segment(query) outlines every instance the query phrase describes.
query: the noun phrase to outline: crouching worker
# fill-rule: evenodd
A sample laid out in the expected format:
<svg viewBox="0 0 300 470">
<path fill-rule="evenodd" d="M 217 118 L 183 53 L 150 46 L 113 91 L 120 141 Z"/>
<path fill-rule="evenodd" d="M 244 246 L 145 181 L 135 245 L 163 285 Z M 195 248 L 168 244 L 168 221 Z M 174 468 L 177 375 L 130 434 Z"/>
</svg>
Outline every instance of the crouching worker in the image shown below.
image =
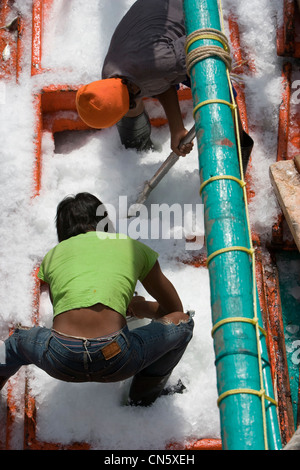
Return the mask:
<svg viewBox="0 0 300 470">
<path fill-rule="evenodd" d="M 40 267 L 38 277 L 49 285 L 54 315 L 53 328 L 35 327 L 28 329 L 18 329 L 1 345 L 0 388 L 23 365 L 34 364 L 56 379 L 71 382 L 115 382 L 133 377 L 128 400 L 129 404 L 147 406 L 151 404 L 160 396 L 173 369 L 179 362 L 192 336 L 194 323 L 188 314 L 184 313 L 181 301 L 173 285 L 163 274 L 157 260 L 158 254 L 142 243 L 126 236 L 108 232 L 108 216 L 104 210 L 100 217 L 97 212 L 102 203 L 94 196 L 88 193 L 80 193 L 75 196 L 67 197 L 57 207 L 56 227 L 59 243 L 47 253 Z M 154 320 L 146 325 L 132 330 L 128 329 L 126 319 L 128 315 L 149 318 Z M 142 298 L 133 298 L 138 279 L 155 300 L 150 303 Z M 104 225 L 104 230 L 98 231 L 99 227 Z"/>
<path fill-rule="evenodd" d="M 150 121 L 144 106 L 143 98 L 157 97 L 164 110 L 169 125 L 171 148 L 178 156 L 186 156 L 193 150 L 193 143 L 182 144 L 182 140 L 188 132 L 184 124 L 178 98 L 177 89 L 180 83 L 191 87 L 186 64 L 186 33 L 182 0 L 136 0 L 117 26 L 112 36 L 102 68 L 102 79 L 86 84 L 79 89 L 76 98 L 77 111 L 82 120 L 92 128 L 105 128 L 116 125 L 122 144 L 127 148 L 135 148 L 142 151 L 152 148 Z M 254 142 L 249 134 L 245 132 L 239 119 L 239 129 L 242 151 L 243 169 L 245 174 Z M 201 85 L 205 88 L 213 88 L 211 83 L 203 81 Z"/>
</svg>

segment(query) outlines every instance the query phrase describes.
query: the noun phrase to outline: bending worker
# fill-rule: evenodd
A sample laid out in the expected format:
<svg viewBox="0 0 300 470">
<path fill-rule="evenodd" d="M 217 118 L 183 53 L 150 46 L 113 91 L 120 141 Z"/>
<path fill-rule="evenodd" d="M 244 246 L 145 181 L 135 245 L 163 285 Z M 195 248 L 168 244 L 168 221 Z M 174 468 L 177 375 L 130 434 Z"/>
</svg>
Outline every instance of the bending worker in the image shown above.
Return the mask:
<svg viewBox="0 0 300 470">
<path fill-rule="evenodd" d="M 171 137 L 171 148 L 178 156 L 184 156 L 192 150 L 194 144 L 179 145 L 182 138 L 189 132 L 185 129 L 178 100 L 177 90 L 178 84 L 183 83 L 189 85 L 186 66 L 185 42 L 186 40 L 183 13 L 182 0 L 137 0 L 132 6 L 117 27 L 112 37 L 102 70 L 102 79 L 83 86 L 79 89 L 76 100 L 78 112 L 83 121 L 91 127 L 96 128 L 106 128 L 116 124 L 118 129 L 122 144 L 127 148 L 135 148 L 139 150 L 149 149 L 152 145 L 150 137 L 151 129 L 149 119 L 144 109 L 143 97 L 157 97 L 164 109 L 169 125 Z M 240 128 L 242 147 L 246 148 L 248 160 L 254 141 Z"/>
<path fill-rule="evenodd" d="M 59 244 L 46 253 L 37 276 L 49 285 L 54 314 L 53 328 L 36 327 L 16 329 L 14 333 L 0 345 L 0 390 L 13 374 L 23 365 L 34 364 L 56 379 L 69 382 L 114 382 L 133 377 L 130 389 L 128 403 L 132 405 L 149 406 L 160 396 L 173 369 L 179 362 L 192 336 L 194 323 L 192 318 L 184 312 L 181 301 L 173 285 L 163 274 L 157 260 L 158 254 L 142 243 L 126 236 L 108 232 L 107 214 L 104 209 L 99 216 L 99 209 L 104 208 L 99 199 L 88 193 L 80 193 L 65 199 L 58 205 L 56 223 Z M 154 320 L 145 326 L 129 330 L 126 319 L 128 315 Z M 134 298 L 135 287 L 138 279 L 155 301 L 145 301 L 143 297 Z"/>
</svg>

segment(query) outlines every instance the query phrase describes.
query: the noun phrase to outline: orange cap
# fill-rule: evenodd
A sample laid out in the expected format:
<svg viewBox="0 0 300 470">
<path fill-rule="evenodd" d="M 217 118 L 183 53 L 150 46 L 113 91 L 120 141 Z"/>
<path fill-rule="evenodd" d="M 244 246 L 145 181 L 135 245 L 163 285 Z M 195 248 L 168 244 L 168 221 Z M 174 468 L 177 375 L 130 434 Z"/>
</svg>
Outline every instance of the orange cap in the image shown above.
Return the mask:
<svg viewBox="0 0 300 470">
<path fill-rule="evenodd" d="M 126 85 L 122 83 L 122 79 L 118 78 L 110 78 L 92 82 L 92 83 L 82 86 L 78 91 L 76 95 L 76 104 L 78 113 L 81 119 L 89 126 L 93 128 L 106 128 L 114 125 L 129 111 L 129 93 Z"/>
</svg>

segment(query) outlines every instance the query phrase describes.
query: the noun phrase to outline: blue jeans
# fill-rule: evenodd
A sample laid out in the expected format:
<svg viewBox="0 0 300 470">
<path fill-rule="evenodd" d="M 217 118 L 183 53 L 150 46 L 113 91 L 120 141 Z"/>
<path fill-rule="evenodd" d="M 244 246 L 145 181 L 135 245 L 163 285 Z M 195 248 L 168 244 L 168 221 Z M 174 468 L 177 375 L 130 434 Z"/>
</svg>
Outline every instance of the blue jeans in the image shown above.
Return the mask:
<svg viewBox="0 0 300 470">
<path fill-rule="evenodd" d="M 165 324 L 159 321 L 153 321 L 147 325 L 131 330 L 126 326 L 115 334 L 105 337 L 89 339 L 69 337 L 60 334 L 51 329 L 39 327 L 34 327 L 30 329 L 17 329 L 5 342 L 0 345 L 0 381 L 10 377 L 24 365 L 34 364 L 56 379 L 69 382 L 115 382 L 129 378 L 140 372 L 146 377 L 163 376 L 169 375 L 181 358 L 192 336 L 194 324 L 193 319 L 189 317 L 189 321 L 176 325 L 172 323 Z"/>
</svg>

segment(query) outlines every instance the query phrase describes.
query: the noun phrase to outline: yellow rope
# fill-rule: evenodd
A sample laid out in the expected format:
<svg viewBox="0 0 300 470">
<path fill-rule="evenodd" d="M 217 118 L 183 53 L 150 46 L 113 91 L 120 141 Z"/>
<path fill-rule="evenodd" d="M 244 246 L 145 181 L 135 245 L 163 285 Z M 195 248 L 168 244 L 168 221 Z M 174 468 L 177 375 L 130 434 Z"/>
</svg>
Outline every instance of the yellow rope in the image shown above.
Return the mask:
<svg viewBox="0 0 300 470">
<path fill-rule="evenodd" d="M 230 317 L 221 320 L 215 324 L 211 331 L 211 335 L 212 337 L 217 329 L 225 324 L 227 324 L 233 322 L 242 322 L 249 323 L 255 325 L 258 323 L 258 320 L 253 318 L 241 317 Z M 258 327 L 261 332 L 264 336 L 266 336 L 266 332 L 263 328 L 258 325 Z"/>
<path fill-rule="evenodd" d="M 214 181 L 222 180 L 224 179 L 228 180 L 232 180 L 238 183 L 242 188 L 246 186 L 246 185 L 245 181 L 231 175 L 219 175 L 212 177 L 202 183 L 199 191 L 200 195 L 202 195 L 202 192 L 205 186 L 210 183 Z"/>
<path fill-rule="evenodd" d="M 229 44 L 226 36 L 220 31 L 213 28 L 207 28 L 205 29 L 197 30 L 189 34 L 187 38 L 185 48 L 186 54 L 188 54 L 188 50 L 191 45 L 197 40 L 210 39 L 219 41 L 222 45 L 225 51 L 229 52 L 230 50 Z"/>
<path fill-rule="evenodd" d="M 187 67 L 187 72 L 190 76 L 190 71 L 193 66 L 201 60 L 213 56 L 219 57 L 225 64 L 231 99 L 231 103 L 223 100 L 214 99 L 205 101 L 196 105 L 193 111 L 194 115 L 203 106 L 208 104 L 217 103 L 229 105 L 234 113 L 234 123 L 237 130 L 239 127 L 237 107 L 230 78 L 230 73 L 232 61 L 228 41 L 224 33 L 224 20 L 222 6 L 222 0 L 218 0 L 221 19 L 222 31 L 211 29 L 205 29 L 196 31 L 187 37 L 186 43 Z M 252 257 L 253 303 L 254 318 L 251 322 L 255 326 L 260 383 L 260 391 L 248 389 L 240 389 L 228 391 L 221 394 L 218 400 L 218 405 L 226 396 L 238 393 L 250 393 L 258 395 L 261 399 L 263 426 L 265 449 L 268 450 L 268 445 L 265 402 L 266 399 L 276 405 L 276 401 L 266 396 L 264 388 L 262 361 L 260 346 L 260 331 L 264 331 L 258 324 L 256 289 L 255 253 L 253 248 L 248 207 L 247 199 L 246 186 L 244 179 L 240 137 L 239 132 L 237 132 L 237 145 L 241 179 L 226 175 L 213 177 L 204 182 L 200 188 L 200 193 L 208 183 L 221 179 L 229 179 L 237 181 L 242 187 L 244 198 L 250 248 L 240 247 L 229 247 L 218 250 L 211 254 L 206 261 L 208 265 L 211 259 L 219 254 L 235 250 L 239 250 L 247 252 Z M 203 39 L 212 39 L 221 43 L 223 47 L 213 45 L 197 47 L 189 52 L 188 49 L 194 42 Z M 238 316 L 234 319 L 227 319 L 218 323 L 214 326 L 213 331 L 218 328 L 223 324 L 230 321 L 235 321 Z M 252 319 L 244 319 L 238 321 L 249 321 Z"/>
</svg>

